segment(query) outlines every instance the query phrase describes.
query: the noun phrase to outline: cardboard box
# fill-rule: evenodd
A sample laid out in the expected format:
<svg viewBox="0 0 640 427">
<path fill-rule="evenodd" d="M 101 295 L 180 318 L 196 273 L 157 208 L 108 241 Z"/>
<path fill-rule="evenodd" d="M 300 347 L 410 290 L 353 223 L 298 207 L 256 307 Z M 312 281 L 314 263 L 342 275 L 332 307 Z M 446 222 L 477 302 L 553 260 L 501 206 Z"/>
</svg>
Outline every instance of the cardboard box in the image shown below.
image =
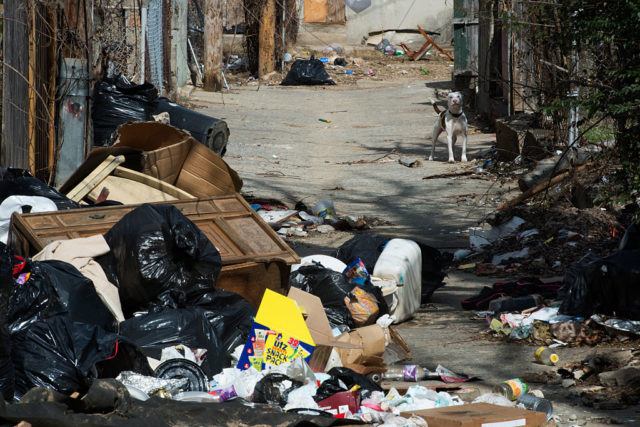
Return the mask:
<svg viewBox="0 0 640 427">
<path fill-rule="evenodd" d="M 124 155 L 126 160 L 121 166 L 138 171 L 173 185 L 199 198 L 233 194 L 242 188 L 242 181 L 238 175 L 222 158 L 193 138 L 186 132 L 166 124 L 155 122 L 138 122 L 121 125 L 116 132 L 116 143 L 110 147 L 95 147 L 85 161 L 58 190 L 66 194 L 79 183 L 109 155 Z"/>
<path fill-rule="evenodd" d="M 408 418 L 412 415 L 417 415 L 425 419 L 430 427 L 517 427 L 521 426 L 534 427 L 543 425 L 546 421 L 546 414 L 512 407 L 506 407 L 483 403 L 475 403 L 456 406 L 439 408 L 401 413 L 401 415 Z"/>
<path fill-rule="evenodd" d="M 334 415 L 345 413 L 349 411 L 353 414 L 357 413 L 360 408 L 361 399 L 361 395 L 360 391 L 343 391 L 335 394 L 327 398 L 317 402 L 320 409 L 333 414 Z"/>
<path fill-rule="evenodd" d="M 288 297 L 266 289 L 257 313 L 248 339 L 238 363 L 237 367 L 244 370 L 252 366 L 258 370 L 262 370 L 268 365 L 276 366 L 303 357 L 314 372 L 323 372 L 333 347 L 355 348 L 351 343 L 339 343 L 333 337 L 329 323 L 319 298 L 296 288 L 291 288 Z"/>
<path fill-rule="evenodd" d="M 384 366 L 384 360 L 382 356 L 386 349 L 385 338 L 385 333 L 383 328 L 376 324 L 365 327 L 358 328 L 350 332 L 342 334 L 338 339 L 339 342 L 351 344 L 352 348 L 338 347 L 337 351 L 342 361 L 343 365 L 361 374 L 366 375 L 375 372 L 383 372 L 386 370 Z"/>
</svg>

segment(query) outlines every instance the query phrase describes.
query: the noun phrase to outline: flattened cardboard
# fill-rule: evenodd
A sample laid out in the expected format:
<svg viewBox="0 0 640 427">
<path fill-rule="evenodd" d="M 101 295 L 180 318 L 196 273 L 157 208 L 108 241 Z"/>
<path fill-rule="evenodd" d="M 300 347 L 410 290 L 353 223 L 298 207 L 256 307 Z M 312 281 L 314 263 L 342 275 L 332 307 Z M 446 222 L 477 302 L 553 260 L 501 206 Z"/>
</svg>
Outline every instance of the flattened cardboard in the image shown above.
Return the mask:
<svg viewBox="0 0 640 427">
<path fill-rule="evenodd" d="M 430 427 L 517 427 L 521 426 L 534 427 L 543 425 L 546 421 L 546 413 L 531 411 L 513 407 L 506 407 L 483 403 L 474 403 L 455 406 L 401 413 L 401 416 L 408 418 L 414 414 L 419 416 L 425 419 Z"/>
<path fill-rule="evenodd" d="M 296 288 L 292 288 L 287 297 L 266 289 L 254 321 L 250 334 L 239 361 L 237 367 L 243 370 L 253 366 L 258 370 L 262 370 L 268 365 L 277 365 L 291 361 L 303 356 L 314 372 L 323 372 L 333 346 L 355 348 L 351 343 L 339 343 L 333 337 L 329 323 L 319 298 Z"/>
<path fill-rule="evenodd" d="M 302 357 L 308 360 L 314 350 L 315 344 L 306 324 L 300 309 L 295 301 L 285 296 L 267 289 L 264 294 L 256 315 L 253 325 L 237 366 L 238 369 L 247 369 L 251 366 L 260 371 L 268 365 L 275 366 L 292 361 L 297 358 Z"/>
<path fill-rule="evenodd" d="M 341 342 L 334 338 L 330 325 L 320 298 L 297 288 L 292 287 L 289 291 L 288 297 L 296 301 L 306 318 L 306 324 L 316 345 L 316 347 L 311 357 L 308 361 L 309 365 L 314 372 L 323 372 L 331 353 L 333 347 L 346 350 L 351 349 L 357 351 L 362 348 L 362 344 L 355 344 L 348 342 Z"/>
<path fill-rule="evenodd" d="M 228 166 L 224 160 L 196 140 L 191 138 L 191 148 L 183 164 L 175 183 L 176 186 L 186 191 L 199 197 L 205 197 L 202 195 L 224 195 L 239 192 L 242 186 L 242 182 L 236 172 Z"/>
</svg>

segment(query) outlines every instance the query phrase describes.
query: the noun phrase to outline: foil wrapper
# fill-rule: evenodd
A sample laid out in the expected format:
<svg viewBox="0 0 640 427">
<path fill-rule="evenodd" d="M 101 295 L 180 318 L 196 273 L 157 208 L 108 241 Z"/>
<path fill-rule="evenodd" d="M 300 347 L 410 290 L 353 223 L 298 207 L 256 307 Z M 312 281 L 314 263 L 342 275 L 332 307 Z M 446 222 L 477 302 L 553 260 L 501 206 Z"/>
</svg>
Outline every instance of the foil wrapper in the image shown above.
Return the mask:
<svg viewBox="0 0 640 427">
<path fill-rule="evenodd" d="M 167 392 L 171 395 L 173 395 L 183 391 L 188 387 L 189 380 L 187 378 L 173 379 L 165 379 L 141 375 L 130 371 L 122 371 L 116 379 L 125 385 L 135 387 L 141 390 L 150 396 L 158 394 L 160 392 L 163 396 Z"/>
</svg>

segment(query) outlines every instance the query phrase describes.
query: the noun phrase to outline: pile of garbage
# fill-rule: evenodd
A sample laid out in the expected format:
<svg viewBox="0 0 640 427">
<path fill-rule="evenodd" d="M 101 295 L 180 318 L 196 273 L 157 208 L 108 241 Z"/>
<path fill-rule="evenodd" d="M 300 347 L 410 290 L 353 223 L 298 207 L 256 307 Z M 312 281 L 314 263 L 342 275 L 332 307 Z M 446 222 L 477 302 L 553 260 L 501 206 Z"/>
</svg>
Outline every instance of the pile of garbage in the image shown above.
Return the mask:
<svg viewBox="0 0 640 427">
<path fill-rule="evenodd" d="M 269 224 L 282 238 L 293 237 L 306 237 L 310 231 L 324 234 L 336 231 L 368 230 L 376 226 L 389 224 L 389 222 L 375 217 L 357 216 L 350 215 L 344 216 L 338 216 L 331 200 L 324 200 L 319 202 L 310 209 L 302 202 L 298 202 L 294 209 L 289 209 L 284 203 L 277 201 L 262 201 L 256 200 L 251 202 L 251 206 L 265 222 Z"/>
<path fill-rule="evenodd" d="M 547 277 L 564 273 L 567 267 L 577 262 L 588 252 L 603 256 L 613 251 L 618 246 L 626 228 L 623 224 L 629 224 L 632 220 L 626 215 L 618 216 L 611 212 L 597 208 L 584 209 L 570 208 L 540 209 L 523 207 L 498 215 L 490 221 L 491 226 L 469 228 L 469 248 L 460 250 L 455 255 L 455 261 L 459 269 L 472 271 L 479 276 L 488 275 L 504 275 L 516 273 L 522 275 Z"/>
<path fill-rule="evenodd" d="M 634 223 L 626 231 L 618 250 L 603 258 L 590 252 L 578 262 L 567 268 L 563 282 L 543 282 L 536 278 L 526 278 L 511 282 L 495 282 L 492 287 L 484 287 L 478 295 L 460 302 L 463 308 L 477 311 L 479 316 L 486 317 L 490 327 L 496 334 L 514 339 L 528 339 L 534 342 L 549 345 L 585 344 L 594 345 L 603 342 L 638 340 L 640 336 L 640 297 L 637 284 L 640 279 L 640 252 L 638 248 L 638 226 Z M 491 230 L 498 232 L 514 228 L 519 220 L 515 218 L 500 229 Z M 476 235 L 479 240 L 485 237 Z"/>
</svg>

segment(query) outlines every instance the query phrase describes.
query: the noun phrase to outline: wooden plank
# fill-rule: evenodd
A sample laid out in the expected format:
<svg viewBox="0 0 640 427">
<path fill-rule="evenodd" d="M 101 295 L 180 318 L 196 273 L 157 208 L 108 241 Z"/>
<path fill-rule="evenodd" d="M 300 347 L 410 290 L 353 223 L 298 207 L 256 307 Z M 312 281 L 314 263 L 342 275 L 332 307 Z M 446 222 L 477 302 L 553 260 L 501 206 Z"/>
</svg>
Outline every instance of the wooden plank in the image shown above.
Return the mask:
<svg viewBox="0 0 640 427">
<path fill-rule="evenodd" d="M 117 201 L 126 205 L 141 202 L 166 202 L 178 200 L 177 198 L 156 188 L 152 187 L 140 182 L 111 175 L 109 175 L 95 187 L 85 197 L 90 201 L 96 203 L 100 195 L 101 191 L 105 188 L 109 190 L 109 199 Z"/>
<path fill-rule="evenodd" d="M 448 53 L 441 48 L 426 34 L 422 28 L 418 25 L 418 29 L 425 39 L 431 43 L 435 48 L 446 56 L 454 62 L 454 58 Z"/>
<path fill-rule="evenodd" d="M 119 156 L 115 157 L 110 155 L 95 169 L 67 194 L 68 198 L 77 202 L 78 202 L 88 194 L 108 176 L 114 171 L 117 166 L 124 162 L 124 156 Z"/>
<path fill-rule="evenodd" d="M 327 24 L 345 24 L 346 20 L 345 13 L 345 4 L 343 0 L 326 0 L 326 8 L 327 12 L 326 21 Z"/>
<path fill-rule="evenodd" d="M 326 0 L 304 0 L 304 23 L 326 23 L 327 19 L 327 7 Z"/>
<path fill-rule="evenodd" d="M 112 172 L 114 176 L 123 178 L 141 183 L 170 195 L 179 200 L 195 199 L 195 197 L 189 193 L 177 187 L 153 177 L 134 170 L 133 170 L 119 166 Z"/>
<path fill-rule="evenodd" d="M 29 28 L 28 41 L 28 79 L 29 83 L 28 90 L 29 107 L 28 126 L 29 170 L 32 174 L 36 176 L 36 169 L 35 148 L 36 142 L 35 138 L 36 134 L 36 97 L 35 92 L 36 70 L 36 15 L 35 10 L 36 4 L 32 2 L 28 5 L 29 15 L 29 20 L 28 24 Z"/>
</svg>

